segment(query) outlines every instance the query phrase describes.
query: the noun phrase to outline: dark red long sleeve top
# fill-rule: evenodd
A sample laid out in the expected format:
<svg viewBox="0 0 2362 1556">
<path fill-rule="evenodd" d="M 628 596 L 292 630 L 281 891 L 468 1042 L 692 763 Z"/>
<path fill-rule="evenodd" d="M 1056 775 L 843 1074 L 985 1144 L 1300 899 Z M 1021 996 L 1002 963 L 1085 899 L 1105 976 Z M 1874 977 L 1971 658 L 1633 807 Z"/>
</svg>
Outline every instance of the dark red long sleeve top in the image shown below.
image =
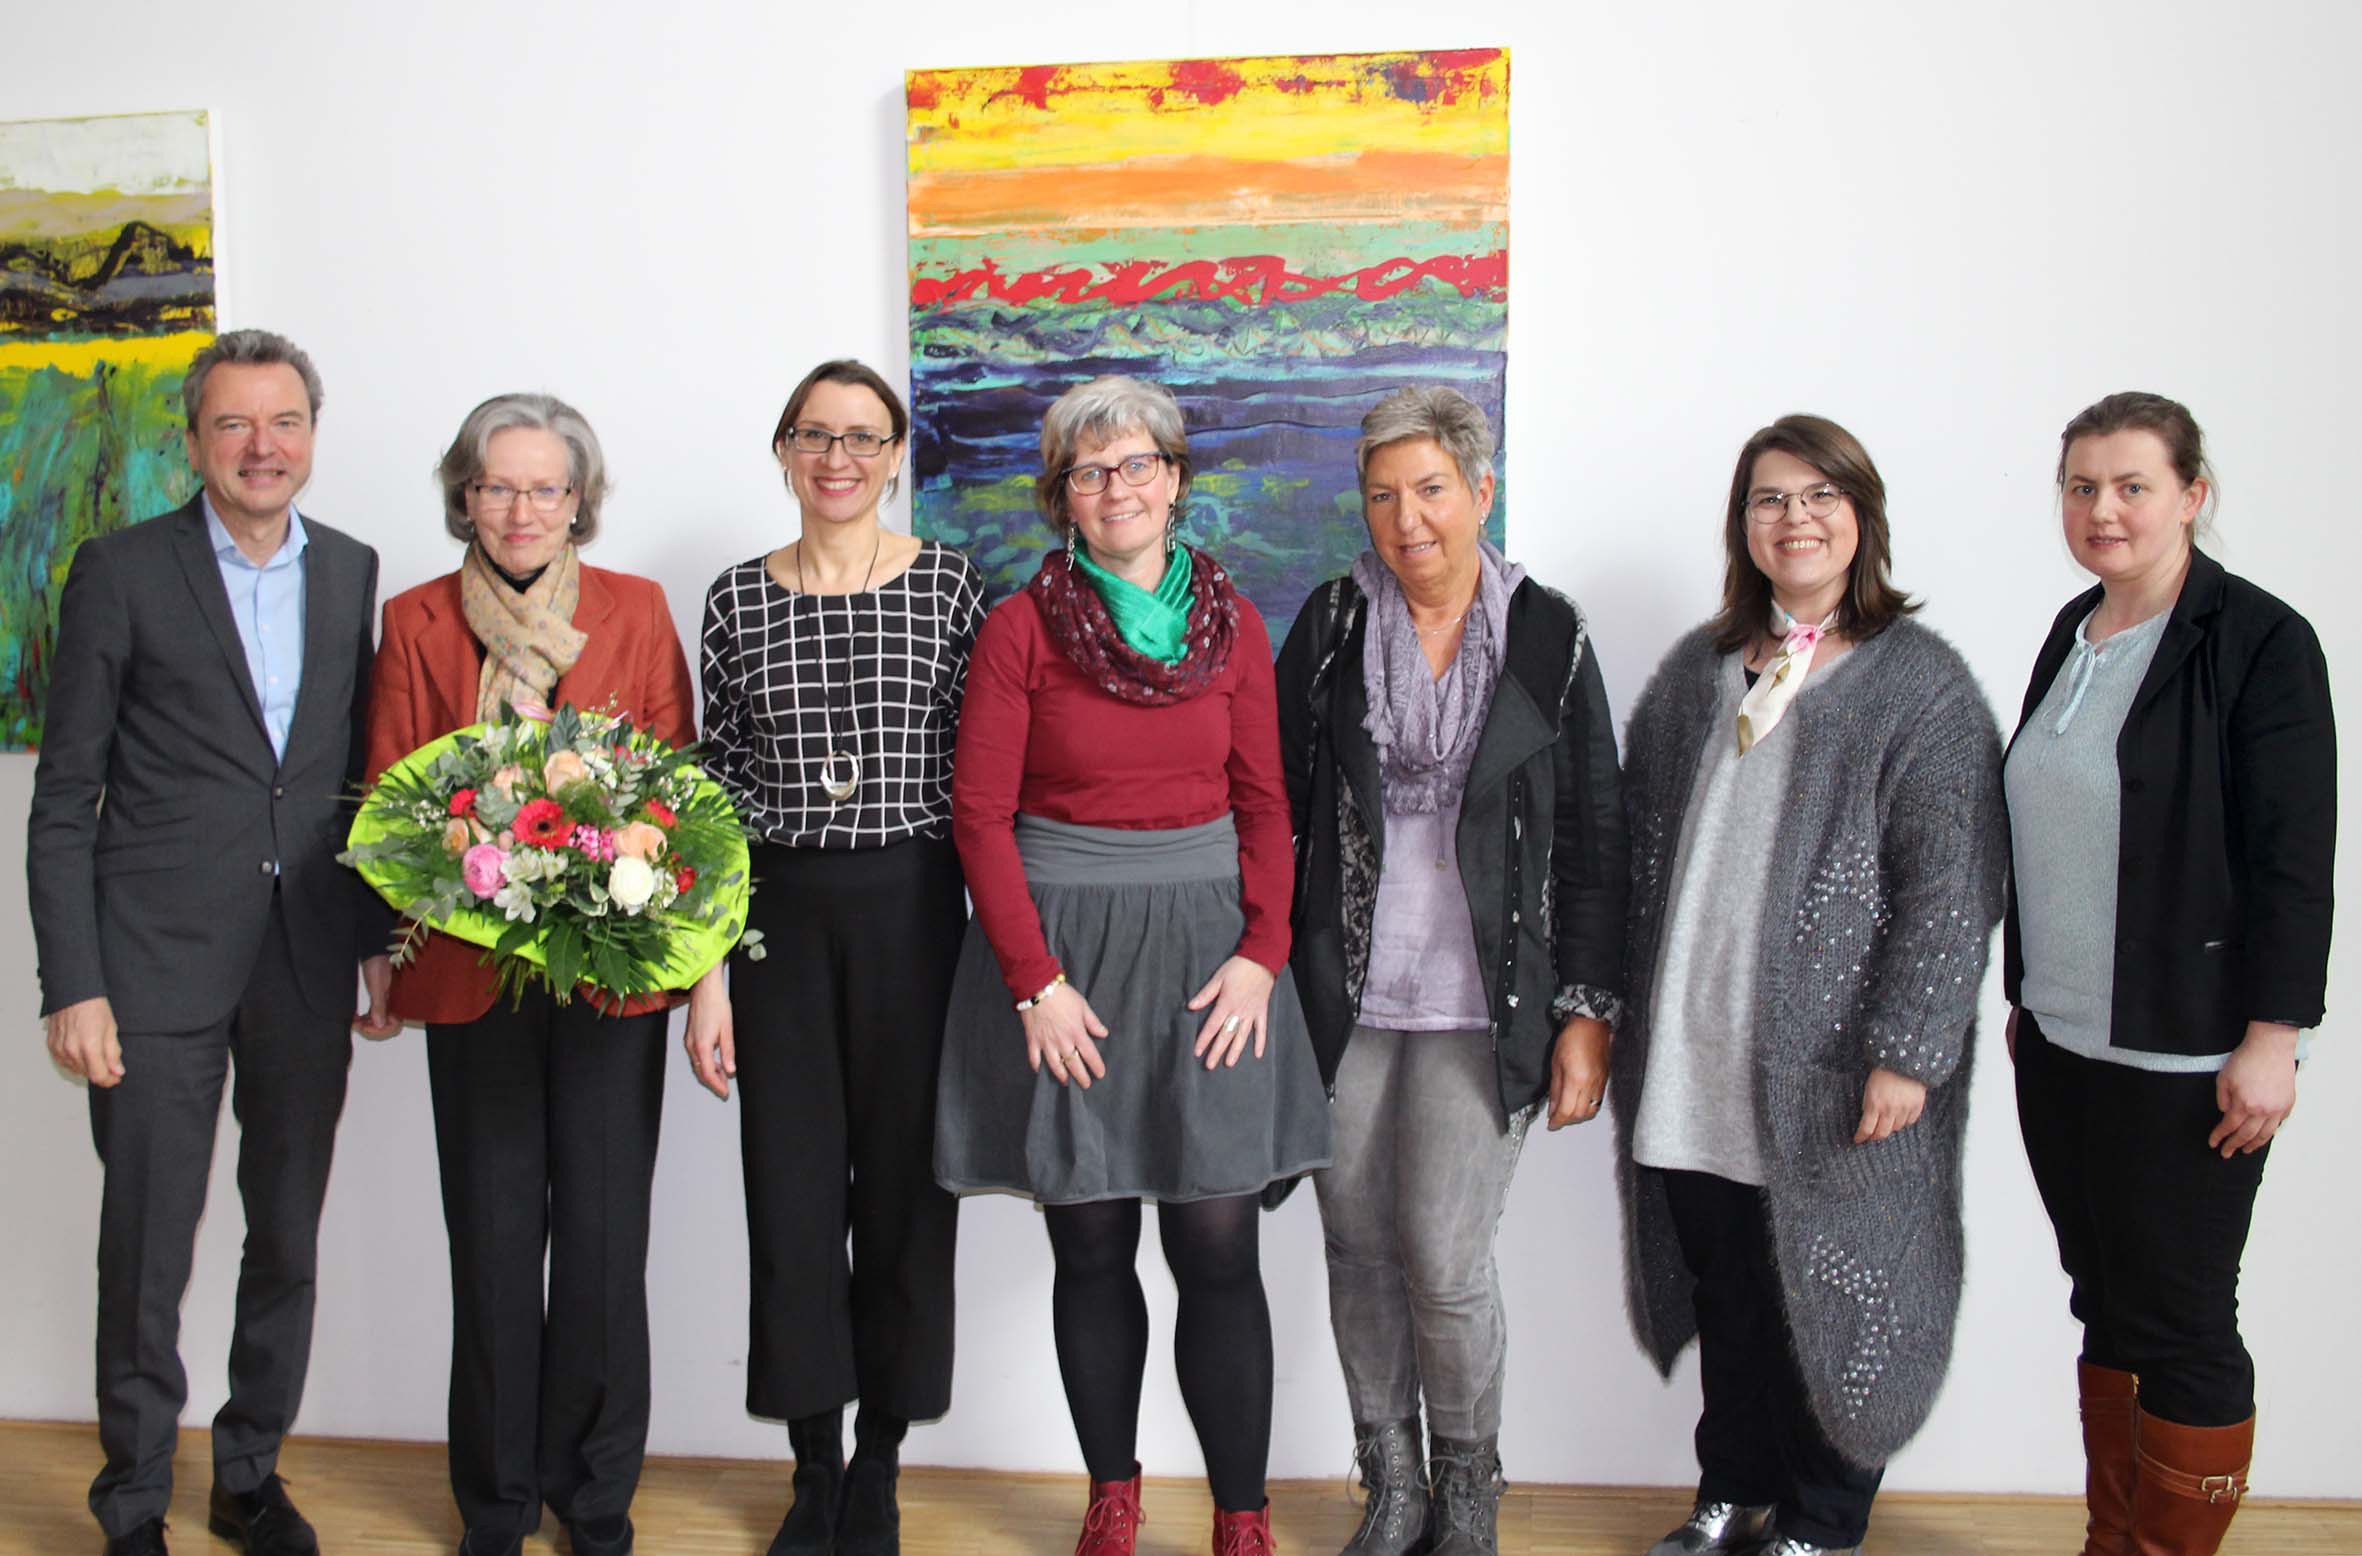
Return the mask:
<svg viewBox="0 0 2362 1556">
<path fill-rule="evenodd" d="M 1252 604 L 1240 598 L 1238 634 L 1227 664 L 1205 692 L 1185 702 L 1152 708 L 1124 702 L 1098 689 L 1054 644 L 1031 594 L 1022 591 L 993 608 L 982 625 L 971 662 L 956 742 L 952 804 L 953 833 L 976 909 L 1014 1000 L 1037 994 L 1062 971 L 1045 940 L 1013 835 L 1018 812 L 1069 823 L 1137 830 L 1180 828 L 1233 814 L 1238 833 L 1244 930 L 1237 953 L 1278 974 L 1289 956 L 1293 859 L 1291 823 L 1280 758 L 1272 657 L 1266 628 Z"/>
</svg>

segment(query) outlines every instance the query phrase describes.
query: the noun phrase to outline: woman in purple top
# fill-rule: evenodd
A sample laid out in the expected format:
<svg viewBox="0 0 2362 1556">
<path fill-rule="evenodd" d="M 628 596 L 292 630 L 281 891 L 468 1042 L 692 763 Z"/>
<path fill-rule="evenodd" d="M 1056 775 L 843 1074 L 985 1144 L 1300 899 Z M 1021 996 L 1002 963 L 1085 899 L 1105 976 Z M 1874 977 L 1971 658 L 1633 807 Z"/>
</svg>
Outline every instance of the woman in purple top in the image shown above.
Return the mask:
<svg viewBox="0 0 2362 1556">
<path fill-rule="evenodd" d="M 1493 1551 L 1506 1335 L 1492 1238 L 1524 1134 L 1546 1097 L 1553 1129 L 1598 1115 L 1623 968 L 1626 849 L 1611 717 L 1581 613 L 1480 538 L 1494 494 L 1494 434 L 1482 411 L 1452 389 L 1418 388 L 1393 392 L 1363 419 L 1356 470 L 1372 549 L 1305 602 L 1278 661 L 1282 748 L 1299 851 L 1293 965 L 1319 1063 L 1334 1100 L 1335 1165 L 1315 1174 L 1326 1239 L 1332 1312 L 1368 1501 L 1349 1556 Z M 1434 1436 L 1422 1449 L 1421 1404 Z"/>
</svg>

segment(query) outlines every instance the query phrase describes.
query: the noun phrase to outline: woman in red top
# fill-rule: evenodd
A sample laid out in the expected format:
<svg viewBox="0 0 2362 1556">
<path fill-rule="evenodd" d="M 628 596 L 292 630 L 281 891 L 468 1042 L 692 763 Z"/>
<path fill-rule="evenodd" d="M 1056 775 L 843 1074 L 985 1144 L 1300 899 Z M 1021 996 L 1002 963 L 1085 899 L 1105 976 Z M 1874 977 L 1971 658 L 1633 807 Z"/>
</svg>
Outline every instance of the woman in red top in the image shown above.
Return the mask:
<svg viewBox="0 0 2362 1556">
<path fill-rule="evenodd" d="M 393 980 L 389 1005 L 401 1019 L 424 1022 L 454 1294 L 448 1451 L 454 1494 L 466 1526 L 461 1556 L 509 1556 L 538 1525 L 544 1502 L 561 1514 L 578 1556 L 626 1556 L 634 1541 L 628 1513 L 644 1454 L 650 1394 L 645 1265 L 663 1075 L 667 999 L 658 996 L 607 1009 L 586 997 L 558 1006 L 545 988 L 500 1001 L 481 950 L 435 933 Z M 576 550 L 595 535 L 606 481 L 597 437 L 580 413 L 549 395 L 509 394 L 487 400 L 470 413 L 439 466 L 447 530 L 468 547 L 460 568 L 387 601 L 369 708 L 367 770 L 371 778 L 422 744 L 526 702 L 627 712 L 636 727 L 675 745 L 693 738 L 693 691 L 663 590 L 650 580 L 582 565 Z M 697 1002 L 727 998 L 718 972 L 699 986 Z"/>
<path fill-rule="evenodd" d="M 1077 1556 L 1129 1556 L 1139 1516 L 1135 1436 L 1148 1321 L 1135 1266 L 1143 1199 L 1158 1202 L 1160 1239 L 1179 1291 L 1175 1348 L 1181 1388 L 1206 1457 L 1221 1556 L 1269 1551 L 1265 1478 L 1272 1396 L 1271 1329 L 1259 1272 L 1257 1211 L 1264 1189 L 1329 1161 L 1328 1113 L 1286 961 L 1293 871 L 1291 825 L 1280 765 L 1271 650 L 1262 619 L 1214 559 L 1173 539 L 1191 470 L 1179 409 L 1166 390 L 1112 376 L 1071 388 L 1046 415 L 1036 499 L 1068 544 L 984 621 L 971 663 L 954 762 L 953 831 L 976 910 L 955 976 L 938 1107 L 936 1175 L 947 1188 L 1021 1193 L 1042 1204 L 1056 1265 L 1053 1318 L 1061 1372 L 1093 1486 Z"/>
</svg>

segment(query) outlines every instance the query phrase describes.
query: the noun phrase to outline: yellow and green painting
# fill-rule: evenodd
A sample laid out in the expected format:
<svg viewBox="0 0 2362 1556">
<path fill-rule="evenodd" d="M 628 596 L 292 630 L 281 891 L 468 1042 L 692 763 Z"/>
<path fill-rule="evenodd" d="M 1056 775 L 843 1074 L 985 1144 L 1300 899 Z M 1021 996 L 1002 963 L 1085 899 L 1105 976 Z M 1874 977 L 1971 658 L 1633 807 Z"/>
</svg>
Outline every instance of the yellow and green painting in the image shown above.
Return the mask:
<svg viewBox="0 0 2362 1556">
<path fill-rule="evenodd" d="M 0 749 L 36 749 L 44 724 L 56 606 L 73 550 L 82 540 L 179 506 L 195 489 L 182 449 L 179 393 L 186 369 L 215 330 L 210 133 L 201 111 L 0 123 Z"/>
<path fill-rule="evenodd" d="M 1439 383 L 1465 392 L 1501 425 L 1508 301 L 1508 55 L 1503 49 L 1462 50 L 911 71 L 906 78 L 914 515 L 918 532 L 967 547 L 999 593 L 1023 582 L 1053 540 L 1031 497 L 1043 411 L 1068 386 L 1107 372 L 1160 381 L 1179 399 L 1197 472 L 1182 531 L 1228 564 L 1280 638 L 1312 586 L 1345 569 L 1364 546 L 1353 454 L 1360 417 L 1392 388 Z M 1508 506 L 1506 469 L 1488 533 L 1499 543 Z"/>
</svg>

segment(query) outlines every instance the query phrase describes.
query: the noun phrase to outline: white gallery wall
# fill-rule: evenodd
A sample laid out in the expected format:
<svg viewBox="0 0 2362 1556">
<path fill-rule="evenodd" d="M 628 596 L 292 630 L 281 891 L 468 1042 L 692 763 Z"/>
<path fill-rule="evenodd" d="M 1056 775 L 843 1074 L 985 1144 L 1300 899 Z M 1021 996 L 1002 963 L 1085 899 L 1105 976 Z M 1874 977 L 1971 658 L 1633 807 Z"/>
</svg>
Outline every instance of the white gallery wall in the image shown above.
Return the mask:
<svg viewBox="0 0 2362 1556">
<path fill-rule="evenodd" d="M 1511 553 L 1585 604 L 1620 715 L 1670 641 L 1715 601 L 1718 509 L 1738 443 L 1781 411 L 1825 412 L 1860 434 L 1890 482 L 1898 578 L 1967 655 L 2008 724 L 2051 614 L 2081 583 L 2058 536 L 2050 475 L 2059 425 L 2100 393 L 2137 386 L 2185 397 L 2208 429 L 2223 478 L 2220 556 L 2312 617 L 2340 688 L 2362 688 L 2362 632 L 2353 613 L 2356 294 L 2359 10 L 2341 3 L 2045 0 L 1927 8 L 1884 0 L 1682 5 L 1352 3 L 817 7 L 752 0 L 677 5 L 92 3 L 11 10 L 1 118 L 206 107 L 218 122 L 222 325 L 282 329 L 313 352 L 328 383 L 316 476 L 303 506 L 377 546 L 388 593 L 452 567 L 429 472 L 465 410 L 491 391 L 546 387 L 577 402 L 600 430 L 619 483 L 594 561 L 660 579 L 686 635 L 713 573 L 790 538 L 795 520 L 765 445 L 785 390 L 817 358 L 852 353 L 900 378 L 906 363 L 901 74 L 906 67 L 1491 45 L 1512 48 Z M 1530 1141 L 1500 1238 L 1513 1335 L 1504 1459 L 1516 1480 L 1679 1485 L 1693 1477 L 1694 1354 L 1663 1384 L 1628 1337 L 1605 1124 Z M 2247 1265 L 2244 1314 L 2260 1373 L 2259 1493 L 2362 1496 L 2344 1408 L 2362 1389 L 2351 1316 L 2362 1265 L 2350 1200 L 2362 1173 L 2353 1015 L 2362 996 L 2362 920 L 2349 913 L 2336 943 L 2329 1020 L 2268 1173 Z M 327 1218 L 306 1433 L 440 1438 L 449 1306 L 421 1037 L 358 1046 Z M 1950 1379 L 1925 1431 L 1892 1467 L 1890 1487 L 2068 1492 L 2081 1484 L 2065 1286 L 2023 1162 L 1998 1032 L 1998 975 L 1988 981 L 1968 1157 L 1969 1278 Z M 49 1065 L 39 1040 L 30 933 L 13 891 L 0 904 L 0 983 L 14 1003 L 0 1057 L 0 1415 L 89 1419 L 97 1169 L 82 1095 Z M 784 1432 L 744 1416 L 745 1258 L 735 1110 L 698 1091 L 676 1056 L 668 1081 L 651 1266 L 656 1452 L 785 1457 Z M 955 1410 L 911 1439 L 914 1462 L 1078 1468 L 1050 1344 L 1048 1249 L 1029 1206 L 992 1198 L 964 1208 Z M 1297 1195 L 1263 1230 L 1279 1357 L 1273 1472 L 1335 1476 L 1350 1447 L 1310 1194 Z M 228 1118 L 184 1327 L 195 1424 L 219 1405 L 240 1224 Z M 1171 1293 L 1150 1237 L 1142 1257 L 1157 1322 L 1140 1452 L 1150 1473 L 1194 1473 L 1200 1462 L 1167 1362 Z M 0 838 L 14 861 L 34 763 L 0 756 Z M 2362 841 L 2350 839 L 2339 881 L 2351 902 Z"/>
</svg>

